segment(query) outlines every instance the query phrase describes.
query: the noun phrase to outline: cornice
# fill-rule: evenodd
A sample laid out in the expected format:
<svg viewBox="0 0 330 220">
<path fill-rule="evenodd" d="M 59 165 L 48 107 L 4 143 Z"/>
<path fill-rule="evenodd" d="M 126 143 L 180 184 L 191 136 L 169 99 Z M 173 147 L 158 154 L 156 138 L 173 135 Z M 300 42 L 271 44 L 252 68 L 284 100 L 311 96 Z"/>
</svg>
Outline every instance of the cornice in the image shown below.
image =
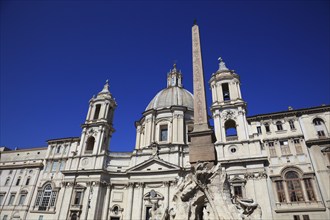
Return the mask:
<svg viewBox="0 0 330 220">
<path fill-rule="evenodd" d="M 323 145 L 330 144 L 330 138 L 322 138 L 318 139 L 306 140 L 305 142 L 308 147 L 311 147 L 313 145 Z"/>
<path fill-rule="evenodd" d="M 324 105 L 326 106 L 321 106 L 306 108 L 294 110 L 283 111 L 271 113 L 261 114 L 252 116 L 248 116 L 247 119 L 249 121 L 258 121 L 268 119 L 276 119 L 290 116 L 294 116 L 299 117 L 302 115 L 306 114 L 310 114 L 326 112 L 330 112 L 330 105 Z"/>
<path fill-rule="evenodd" d="M 51 139 L 47 140 L 48 145 L 49 144 L 61 142 L 66 142 L 70 141 L 72 142 L 76 141 L 80 141 L 80 137 L 64 137 L 66 138 L 61 138 Z"/>
</svg>

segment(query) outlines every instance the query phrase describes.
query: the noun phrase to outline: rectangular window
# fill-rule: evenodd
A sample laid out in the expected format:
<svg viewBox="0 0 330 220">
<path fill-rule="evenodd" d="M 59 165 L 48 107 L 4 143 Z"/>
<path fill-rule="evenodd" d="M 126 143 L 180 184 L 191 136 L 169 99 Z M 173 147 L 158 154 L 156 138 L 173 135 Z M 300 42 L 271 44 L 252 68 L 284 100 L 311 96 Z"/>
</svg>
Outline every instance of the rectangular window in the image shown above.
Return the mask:
<svg viewBox="0 0 330 220">
<path fill-rule="evenodd" d="M 3 220 L 7 220 L 8 219 L 8 215 L 4 215 L 3 218 Z"/>
<path fill-rule="evenodd" d="M 242 186 L 234 186 L 234 194 L 236 198 L 242 198 L 243 197 L 242 192 Z"/>
<path fill-rule="evenodd" d="M 53 191 L 51 197 L 50 205 L 51 207 L 55 206 L 55 203 L 57 195 L 57 191 Z"/>
<path fill-rule="evenodd" d="M 80 205 L 80 203 L 82 196 L 82 192 L 78 191 L 77 190 L 74 201 L 74 205 Z"/>
<path fill-rule="evenodd" d="M 287 155 L 291 154 L 290 149 L 288 143 L 288 141 L 280 141 L 280 143 L 281 151 L 282 155 Z"/>
<path fill-rule="evenodd" d="M 277 156 L 276 151 L 274 146 L 274 142 L 268 142 L 270 156 L 274 157 Z"/>
<path fill-rule="evenodd" d="M 146 216 L 145 220 L 147 220 L 151 219 L 150 216 L 150 210 L 153 208 L 149 206 L 147 206 L 146 209 Z"/>
<path fill-rule="evenodd" d="M 0 204 L 1 206 L 4 200 L 5 195 L 6 194 L 2 193 L 0 195 Z"/>
<path fill-rule="evenodd" d="M 160 126 L 160 141 L 167 141 L 168 139 L 168 129 L 167 125 L 162 125 L 164 126 Z"/>
<path fill-rule="evenodd" d="M 25 194 L 21 194 L 19 201 L 19 204 L 17 205 L 23 205 L 25 201 L 27 195 Z"/>
<path fill-rule="evenodd" d="M 257 126 L 257 132 L 258 134 L 262 134 L 261 126 Z"/>
<path fill-rule="evenodd" d="M 59 170 L 62 171 L 65 166 L 65 161 L 63 159 L 60 164 L 60 166 Z"/>
<path fill-rule="evenodd" d="M 223 83 L 222 85 L 222 89 L 224 101 L 230 100 L 230 96 L 228 83 Z"/>
<path fill-rule="evenodd" d="M 276 123 L 277 129 L 278 131 L 282 131 L 283 129 L 283 127 L 281 123 Z"/>
<path fill-rule="evenodd" d="M 299 139 L 295 139 L 294 142 L 297 154 L 302 154 L 303 153 L 301 143 L 300 145 L 300 140 Z"/>
<path fill-rule="evenodd" d="M 270 127 L 268 123 L 266 124 L 264 124 L 266 132 L 270 132 Z"/>
<path fill-rule="evenodd" d="M 303 220 L 310 220 L 309 215 L 303 215 Z"/>
<path fill-rule="evenodd" d="M 43 220 L 43 215 L 39 215 L 38 220 Z"/>
<path fill-rule="evenodd" d="M 47 161 L 46 164 L 45 171 L 50 171 L 51 165 L 50 161 Z"/>
<path fill-rule="evenodd" d="M 99 118 L 100 111 L 101 105 L 102 104 L 97 104 L 95 108 L 94 119 L 93 117 L 94 120 Z"/>
<path fill-rule="evenodd" d="M 296 220 L 300 220 L 300 216 L 298 215 L 293 215 L 293 219 Z"/>
<path fill-rule="evenodd" d="M 41 199 L 42 191 L 38 191 L 36 200 L 35 205 L 35 206 L 39 206 L 40 204 Z"/>
<path fill-rule="evenodd" d="M 26 181 L 26 184 L 24 185 L 29 185 L 30 179 L 30 177 L 28 177 Z"/>
<path fill-rule="evenodd" d="M 14 203 L 15 198 L 16 194 L 17 193 L 11 193 L 8 203 L 8 205 L 13 205 Z"/>
<path fill-rule="evenodd" d="M 292 130 L 296 129 L 295 128 L 294 121 L 290 120 L 289 123 L 291 131 Z"/>
<path fill-rule="evenodd" d="M 56 172 L 57 170 L 58 165 L 58 161 L 54 161 L 52 167 L 52 172 Z"/>
<path fill-rule="evenodd" d="M 18 186 L 20 182 L 21 178 L 19 177 L 16 182 L 16 186 Z"/>
<path fill-rule="evenodd" d="M 286 202 L 284 189 L 283 186 L 283 182 L 281 181 L 276 181 L 275 184 L 276 182 L 276 187 L 278 199 L 279 202 Z"/>
<path fill-rule="evenodd" d="M 9 175 L 11 175 L 13 171 L 11 169 L 9 172 Z"/>
<path fill-rule="evenodd" d="M 300 183 L 300 179 L 288 179 L 287 181 L 288 191 L 289 197 L 291 202 L 295 202 L 304 201 L 302 189 Z"/>
<path fill-rule="evenodd" d="M 325 137 L 325 134 L 323 130 L 319 130 L 321 131 L 317 131 L 319 137 Z"/>
<path fill-rule="evenodd" d="M 304 183 L 305 185 L 306 191 L 309 201 L 316 201 L 314 193 L 311 179 L 304 179 Z"/>
</svg>

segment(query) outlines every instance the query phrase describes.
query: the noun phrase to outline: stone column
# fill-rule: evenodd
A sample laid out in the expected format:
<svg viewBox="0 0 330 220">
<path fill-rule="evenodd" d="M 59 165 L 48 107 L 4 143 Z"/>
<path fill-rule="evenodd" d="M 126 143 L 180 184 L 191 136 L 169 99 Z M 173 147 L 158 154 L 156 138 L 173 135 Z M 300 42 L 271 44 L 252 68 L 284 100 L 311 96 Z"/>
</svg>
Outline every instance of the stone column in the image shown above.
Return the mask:
<svg viewBox="0 0 330 220">
<path fill-rule="evenodd" d="M 164 209 L 169 208 L 170 196 L 170 190 L 169 192 L 170 186 L 170 182 L 164 182 L 165 188 L 166 186 L 166 192 L 167 190 L 166 195 L 167 193 L 165 200 Z"/>
<path fill-rule="evenodd" d="M 86 128 L 83 128 L 81 137 L 80 144 L 76 147 L 78 147 L 79 150 L 79 145 L 80 145 L 80 149 L 79 156 L 81 156 L 84 150 L 84 146 L 86 142 L 85 138 L 86 134 Z"/>
<path fill-rule="evenodd" d="M 105 202 L 103 207 L 102 218 L 103 219 L 107 220 L 108 218 L 109 204 L 110 200 L 111 188 L 111 184 L 108 184 L 107 187 L 106 195 L 105 198 Z"/>
<path fill-rule="evenodd" d="M 212 99 L 212 103 L 214 103 L 218 101 L 216 97 L 216 86 L 217 85 L 213 84 L 211 86 Z"/>
<path fill-rule="evenodd" d="M 139 195 L 138 202 L 140 203 L 138 207 L 139 207 L 137 211 L 137 215 L 138 219 L 144 219 L 142 218 L 143 202 L 144 187 L 144 183 L 142 182 L 138 184 L 139 190 Z"/>
<path fill-rule="evenodd" d="M 287 185 L 286 181 L 282 181 L 283 186 L 286 200 L 286 203 L 290 202 L 290 198 Z"/>
<path fill-rule="evenodd" d="M 302 179 L 300 179 L 301 189 L 303 193 L 304 202 L 305 200 L 306 202 L 309 201 L 306 189 L 304 182 L 304 180 Z"/>
<path fill-rule="evenodd" d="M 172 129 L 173 130 L 168 130 L 169 132 L 171 131 L 172 135 L 172 143 L 177 143 L 178 141 L 178 118 L 179 116 L 174 110 L 173 115 L 173 124 Z"/>
<path fill-rule="evenodd" d="M 237 99 L 237 94 L 235 88 L 234 89 L 235 86 L 234 81 L 233 83 L 232 81 L 228 83 L 230 95 L 230 100 L 233 100 Z"/>
<path fill-rule="evenodd" d="M 141 125 L 138 125 L 136 131 L 136 142 L 135 147 L 136 151 L 138 149 L 140 149 L 141 143 L 140 145 L 141 132 L 140 134 L 141 129 Z"/>
<path fill-rule="evenodd" d="M 219 102 L 224 101 L 223 96 L 222 87 L 220 82 L 217 82 L 216 85 L 216 94 Z"/>
<path fill-rule="evenodd" d="M 214 129 L 217 142 L 218 142 L 222 141 L 221 136 L 221 132 L 220 119 L 220 115 L 219 110 L 215 110 L 213 113 L 214 123 Z"/>
<path fill-rule="evenodd" d="M 178 113 L 178 143 L 180 144 L 184 144 L 185 140 L 184 125 L 184 115 L 180 113 L 179 115 Z"/>
<path fill-rule="evenodd" d="M 145 146 L 149 146 L 151 143 L 151 122 L 152 118 L 151 120 L 150 116 L 147 116 L 145 120 L 146 121 L 145 126 Z"/>
<path fill-rule="evenodd" d="M 128 186 L 128 193 L 127 202 L 126 206 L 125 219 L 131 219 L 132 213 L 133 200 L 134 194 L 134 183 L 129 183 Z"/>
<path fill-rule="evenodd" d="M 89 107 L 86 119 L 86 121 L 88 121 L 90 117 L 93 106 L 92 103 Z"/>
</svg>

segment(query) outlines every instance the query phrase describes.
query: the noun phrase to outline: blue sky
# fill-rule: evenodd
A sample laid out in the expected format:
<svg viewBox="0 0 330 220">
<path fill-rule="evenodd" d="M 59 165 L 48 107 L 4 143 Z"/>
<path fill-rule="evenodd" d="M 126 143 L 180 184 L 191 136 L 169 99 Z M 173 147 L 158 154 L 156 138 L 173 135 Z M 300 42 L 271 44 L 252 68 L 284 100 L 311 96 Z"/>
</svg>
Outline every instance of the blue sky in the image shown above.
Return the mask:
<svg viewBox="0 0 330 220">
<path fill-rule="evenodd" d="M 200 28 L 205 79 L 209 81 L 211 74 L 218 69 L 218 57 L 222 56 L 228 67 L 235 70 L 241 77 L 241 86 L 243 98 L 248 104 L 248 115 L 252 115 L 286 110 L 289 105 L 295 109 L 330 104 L 330 1 L 54 1 L 30 1 L 1 1 L 0 54 L 1 87 L 0 104 L 0 146 L 24 148 L 46 146 L 46 140 L 64 137 L 80 136 L 81 130 L 80 125 L 84 122 L 87 112 L 89 99 L 101 90 L 106 79 L 110 81 L 110 89 L 118 104 L 115 114 L 114 126 L 116 130 L 109 148 L 114 151 L 128 151 L 134 149 L 135 133 L 134 121 L 138 120 L 148 104 L 158 91 L 166 87 L 166 75 L 175 60 L 184 77 L 183 83 L 186 89 L 192 91 L 191 29 L 195 17 Z M 211 104 L 211 94 L 207 84 L 208 105 Z"/>
</svg>

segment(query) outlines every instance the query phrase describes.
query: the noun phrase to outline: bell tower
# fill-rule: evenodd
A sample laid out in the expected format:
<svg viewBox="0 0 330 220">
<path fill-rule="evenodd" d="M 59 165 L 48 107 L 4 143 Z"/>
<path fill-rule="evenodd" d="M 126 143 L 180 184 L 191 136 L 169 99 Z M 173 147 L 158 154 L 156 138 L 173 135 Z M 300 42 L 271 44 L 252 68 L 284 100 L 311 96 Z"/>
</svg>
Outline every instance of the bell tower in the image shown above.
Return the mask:
<svg viewBox="0 0 330 220">
<path fill-rule="evenodd" d="M 240 79 L 239 75 L 234 72 L 234 70 L 229 70 L 226 66 L 224 62 L 220 56 L 219 61 L 219 68 L 212 76 L 209 82 L 211 87 L 212 93 L 212 104 L 211 109 L 214 120 L 214 127 L 216 139 L 216 143 L 222 143 L 230 141 L 243 141 L 249 139 L 248 132 L 248 128 L 246 118 L 246 103 L 242 98 L 240 87 Z"/>
<path fill-rule="evenodd" d="M 113 121 L 114 111 L 117 105 L 109 90 L 109 85 L 107 80 L 101 92 L 99 92 L 97 96 L 92 98 L 89 103 L 89 108 L 85 122 L 82 126 L 82 132 L 81 137 L 80 148 L 78 152 L 79 156 L 83 157 L 80 162 L 79 167 L 84 167 L 84 169 L 103 169 L 106 162 L 106 157 L 108 153 L 108 148 L 112 134 L 114 131 L 113 125 Z"/>
</svg>

